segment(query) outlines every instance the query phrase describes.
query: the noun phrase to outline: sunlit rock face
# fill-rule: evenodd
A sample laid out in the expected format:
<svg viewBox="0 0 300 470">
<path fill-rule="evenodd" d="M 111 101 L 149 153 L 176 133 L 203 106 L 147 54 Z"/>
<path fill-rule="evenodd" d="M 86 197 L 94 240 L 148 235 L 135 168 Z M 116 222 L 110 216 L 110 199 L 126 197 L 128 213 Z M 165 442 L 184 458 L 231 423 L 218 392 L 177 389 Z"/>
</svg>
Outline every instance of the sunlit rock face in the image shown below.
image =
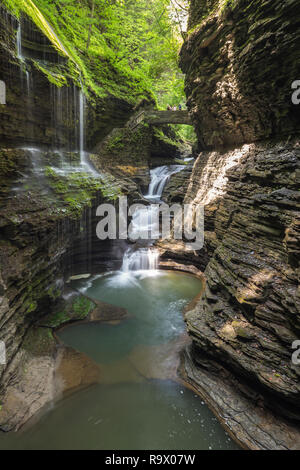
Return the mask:
<svg viewBox="0 0 300 470">
<path fill-rule="evenodd" d="M 286 413 L 298 417 L 300 407 L 299 368 L 291 364 L 292 344 L 300 335 L 300 325 L 299 321 L 300 301 L 298 285 L 299 279 L 299 241 L 300 237 L 299 196 L 299 169 L 300 147 L 298 142 L 286 145 L 261 143 L 245 147 L 240 160 L 225 173 L 227 181 L 220 196 L 214 219 L 214 225 L 217 247 L 205 270 L 207 283 L 203 299 L 192 313 L 187 316 L 188 327 L 197 346 L 227 364 L 230 368 L 257 383 L 258 389 L 274 394 L 274 407 L 294 407 Z M 205 201 L 217 189 L 212 186 L 202 197 L 199 188 L 195 196 L 197 202 Z M 227 158 L 233 154 L 228 151 Z"/>
<path fill-rule="evenodd" d="M 186 314 L 187 326 L 193 340 L 193 348 L 186 358 L 186 371 L 192 382 L 204 388 L 204 371 L 215 373 L 218 367 L 225 367 L 219 375 L 235 384 L 233 388 L 260 406 L 251 414 L 264 413 L 271 409 L 277 420 L 269 428 L 272 439 L 267 442 L 258 436 L 258 429 L 264 420 L 254 418 L 255 426 L 250 426 L 245 413 L 239 423 L 240 440 L 247 446 L 253 448 L 281 448 L 275 437 L 277 432 L 282 433 L 282 417 L 294 423 L 296 434 L 292 442 L 283 441 L 286 448 L 300 448 L 299 420 L 300 410 L 299 366 L 292 365 L 293 341 L 300 338 L 299 256 L 300 236 L 299 172 L 300 168 L 299 119 L 299 108 L 291 103 L 291 84 L 299 75 L 299 30 L 297 26 L 296 1 L 236 2 L 215 2 L 191 0 L 189 26 L 191 30 L 181 51 L 181 64 L 186 76 L 187 103 L 193 117 L 200 146 L 203 150 L 196 159 L 184 201 L 205 205 L 205 247 L 194 255 L 194 264 L 199 265 L 199 259 L 206 260 L 205 276 L 207 281 L 204 296 L 194 309 Z M 206 382 L 207 398 L 230 416 L 229 397 L 218 398 Z M 235 427 L 233 417 L 228 423 Z"/>
<path fill-rule="evenodd" d="M 292 93 L 291 85 L 299 77 L 299 13 L 297 16 L 298 0 L 286 2 L 270 0 L 263 2 L 257 0 L 250 3 L 246 0 L 231 2 L 192 0 L 189 26 L 192 32 L 188 36 L 181 52 L 181 66 L 186 75 L 186 91 L 188 99 L 187 104 L 193 116 L 197 134 L 203 147 L 251 142 L 266 137 L 277 135 L 287 136 L 299 132 L 300 126 L 297 107 L 292 104 L 291 97 Z"/>
</svg>

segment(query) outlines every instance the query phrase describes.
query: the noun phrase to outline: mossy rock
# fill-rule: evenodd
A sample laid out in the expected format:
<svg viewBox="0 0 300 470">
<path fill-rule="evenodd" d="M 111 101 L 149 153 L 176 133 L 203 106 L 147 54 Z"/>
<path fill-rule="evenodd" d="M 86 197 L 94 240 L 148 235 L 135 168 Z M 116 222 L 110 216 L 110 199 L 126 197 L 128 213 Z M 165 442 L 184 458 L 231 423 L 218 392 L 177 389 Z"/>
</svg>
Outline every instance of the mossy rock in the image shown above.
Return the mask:
<svg viewBox="0 0 300 470">
<path fill-rule="evenodd" d="M 78 321 L 83 320 L 95 309 L 96 305 L 94 302 L 84 296 L 80 295 L 73 299 L 70 303 L 65 302 L 65 305 L 59 304 L 55 310 L 55 311 L 43 318 L 39 323 L 41 325 L 45 327 L 53 328 L 57 328 L 67 323 L 74 321 Z"/>
</svg>

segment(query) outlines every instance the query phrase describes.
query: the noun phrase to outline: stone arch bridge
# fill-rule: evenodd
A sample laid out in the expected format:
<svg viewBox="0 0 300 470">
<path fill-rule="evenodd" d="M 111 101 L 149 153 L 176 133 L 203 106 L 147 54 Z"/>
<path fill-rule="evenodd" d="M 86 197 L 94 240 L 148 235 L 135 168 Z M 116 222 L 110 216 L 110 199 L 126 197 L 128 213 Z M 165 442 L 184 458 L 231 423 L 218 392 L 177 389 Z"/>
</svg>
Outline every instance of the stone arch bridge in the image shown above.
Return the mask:
<svg viewBox="0 0 300 470">
<path fill-rule="evenodd" d="M 177 124 L 191 125 L 192 127 L 192 122 L 189 114 L 187 110 L 175 111 L 170 111 L 166 110 L 166 111 L 151 110 L 149 111 L 142 111 L 136 115 L 129 121 L 128 126 L 132 130 L 136 128 L 141 122 L 145 122 L 152 125 Z"/>
</svg>

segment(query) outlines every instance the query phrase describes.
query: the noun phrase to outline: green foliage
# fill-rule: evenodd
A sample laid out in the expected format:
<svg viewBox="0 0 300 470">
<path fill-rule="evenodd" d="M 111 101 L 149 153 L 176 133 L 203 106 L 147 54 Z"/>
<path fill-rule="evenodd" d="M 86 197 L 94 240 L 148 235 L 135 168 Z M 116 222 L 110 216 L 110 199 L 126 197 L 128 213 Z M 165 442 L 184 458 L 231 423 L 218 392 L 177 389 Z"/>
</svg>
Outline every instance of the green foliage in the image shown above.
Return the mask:
<svg viewBox="0 0 300 470">
<path fill-rule="evenodd" d="M 179 23 L 175 21 L 170 8 L 171 0 L 17 0 L 3 0 L 5 5 L 16 15 L 27 14 L 43 32 L 61 55 L 68 58 L 68 66 L 71 76 L 78 78 L 79 72 L 87 94 L 91 92 L 100 98 L 110 94 L 136 104 L 138 99 L 153 97 L 157 99 L 158 105 L 164 108 L 168 103 L 177 105 L 184 100 L 183 85 L 183 77 L 178 67 L 177 58 L 182 39 L 179 33 Z M 47 74 L 48 78 L 58 86 L 62 86 L 61 77 L 53 78 Z"/>
<path fill-rule="evenodd" d="M 34 64 L 36 68 L 46 75 L 50 83 L 53 83 L 56 87 L 60 88 L 65 85 L 67 85 L 67 81 L 65 77 L 65 76 L 60 73 L 57 73 L 57 74 L 52 71 L 51 73 L 44 67 L 39 63 L 36 61 L 34 61 Z"/>
<path fill-rule="evenodd" d="M 92 177 L 90 174 L 76 172 L 65 175 L 57 174 L 54 169 L 50 167 L 46 167 L 45 173 L 48 179 L 48 184 L 52 189 L 66 205 L 66 209 L 71 215 L 78 216 L 86 206 L 91 206 L 91 201 L 97 191 L 100 191 L 104 199 L 110 200 L 114 201 L 117 197 L 121 195 L 119 188 L 112 184 L 112 182 L 109 177 L 97 178 Z"/>
<path fill-rule="evenodd" d="M 171 125 L 171 126 L 175 132 L 178 138 L 185 142 L 193 143 L 197 141 L 197 137 L 196 135 L 193 127 L 189 125 L 185 125 L 177 124 L 175 125 Z"/>
<path fill-rule="evenodd" d="M 225 9 L 229 8 L 234 9 L 235 5 L 236 7 L 237 0 L 223 0 L 223 4 L 221 1 L 221 11 L 222 13 Z"/>
<path fill-rule="evenodd" d="M 77 318 L 84 318 L 92 311 L 95 306 L 95 304 L 89 299 L 83 296 L 78 296 L 74 301 L 72 307 L 72 309 Z"/>
<path fill-rule="evenodd" d="M 160 128 L 156 127 L 154 129 L 154 137 L 155 137 L 160 140 L 167 144 L 171 145 L 176 147 L 178 144 L 179 143 L 173 140 L 164 133 Z"/>
<path fill-rule="evenodd" d="M 50 328 L 57 328 L 61 326 L 66 323 L 73 321 L 84 320 L 95 307 L 95 304 L 89 299 L 81 295 L 77 297 L 72 303 L 67 305 L 62 309 L 49 314 L 40 321 L 40 325 Z"/>
</svg>

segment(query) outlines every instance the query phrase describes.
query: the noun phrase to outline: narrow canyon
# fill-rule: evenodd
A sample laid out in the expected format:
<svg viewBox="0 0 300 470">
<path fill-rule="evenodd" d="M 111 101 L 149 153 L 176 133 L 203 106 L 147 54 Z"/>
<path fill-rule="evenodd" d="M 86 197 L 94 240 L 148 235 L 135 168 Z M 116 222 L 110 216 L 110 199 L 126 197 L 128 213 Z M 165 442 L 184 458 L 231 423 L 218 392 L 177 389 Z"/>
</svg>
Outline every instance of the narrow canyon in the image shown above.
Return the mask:
<svg viewBox="0 0 300 470">
<path fill-rule="evenodd" d="M 80 8 L 71 2 L 37 0 L 2 0 L 0 4 L 0 82 L 3 98 L 0 107 L 0 347 L 6 348 L 0 366 L 0 448 L 55 448 L 186 449 L 300 450 L 300 361 L 293 360 L 295 349 L 300 347 L 300 190 L 300 13 L 299 0 L 194 0 L 178 2 L 125 2 L 83 1 Z M 191 224 L 196 231 L 195 208 L 204 207 L 204 240 L 202 248 L 189 249 L 187 240 L 175 237 L 175 217 L 169 216 L 170 237 L 142 240 L 152 227 L 157 204 L 192 207 Z M 111 205 L 120 223 L 120 198 L 126 198 L 128 205 L 140 204 L 131 215 L 131 237 L 99 238 L 99 205 Z M 76 431 L 64 422 L 76 414 Z M 134 404 L 136 412 L 125 414 Z"/>
</svg>

